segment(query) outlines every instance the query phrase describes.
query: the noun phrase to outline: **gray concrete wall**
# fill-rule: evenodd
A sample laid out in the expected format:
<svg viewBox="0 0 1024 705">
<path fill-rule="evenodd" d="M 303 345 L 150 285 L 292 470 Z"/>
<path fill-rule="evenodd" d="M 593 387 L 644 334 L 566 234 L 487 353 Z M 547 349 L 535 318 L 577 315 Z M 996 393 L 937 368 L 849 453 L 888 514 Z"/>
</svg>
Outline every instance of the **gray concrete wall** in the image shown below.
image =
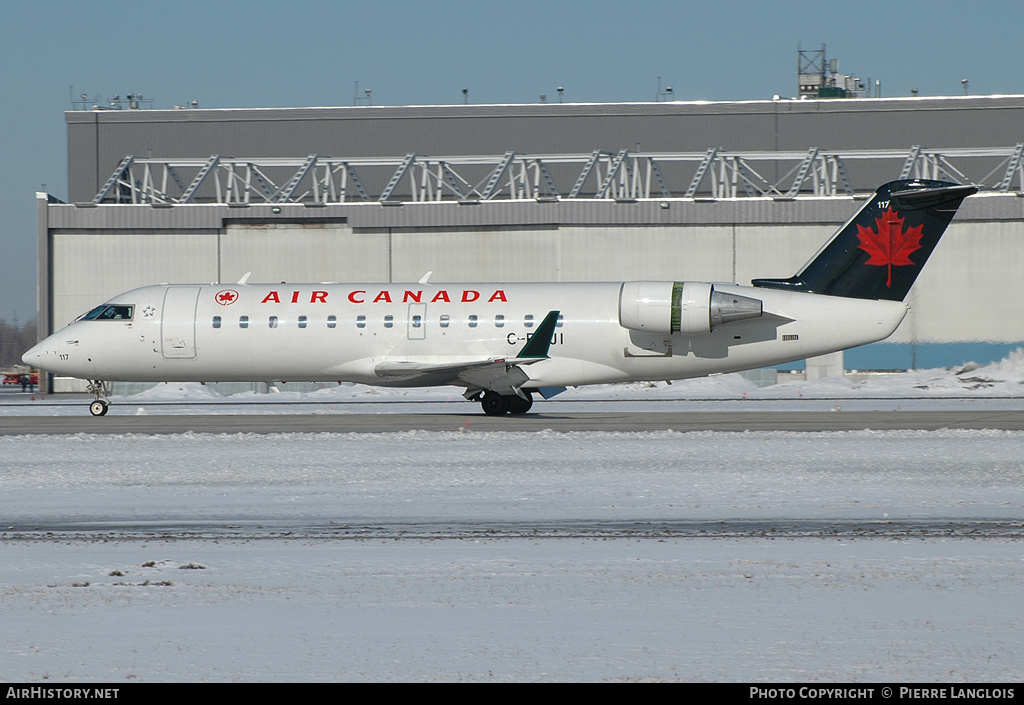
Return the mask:
<svg viewBox="0 0 1024 705">
<path fill-rule="evenodd" d="M 53 233 L 51 243 L 51 265 L 53 274 L 51 292 L 53 328 L 58 329 L 116 294 L 148 284 L 179 281 L 184 274 L 189 282 L 211 282 L 217 280 L 218 232 L 113 232 L 63 231 Z"/>
</svg>

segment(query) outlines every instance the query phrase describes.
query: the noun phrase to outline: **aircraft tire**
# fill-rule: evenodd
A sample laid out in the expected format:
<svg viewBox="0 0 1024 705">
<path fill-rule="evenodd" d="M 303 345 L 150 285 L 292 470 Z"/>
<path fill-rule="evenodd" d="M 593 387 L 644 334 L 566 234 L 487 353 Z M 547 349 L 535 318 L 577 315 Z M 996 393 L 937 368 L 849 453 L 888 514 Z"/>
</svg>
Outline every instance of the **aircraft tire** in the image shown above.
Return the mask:
<svg viewBox="0 0 1024 705">
<path fill-rule="evenodd" d="M 513 415 L 521 415 L 527 413 L 532 406 L 533 402 L 532 396 L 530 392 L 524 392 L 528 398 L 524 399 L 516 395 L 512 395 L 508 397 L 508 401 L 509 413 Z"/>
<path fill-rule="evenodd" d="M 509 412 L 509 406 L 508 397 L 494 392 L 486 392 L 482 398 L 481 403 L 483 410 L 486 415 L 497 416 L 502 416 Z"/>
<path fill-rule="evenodd" d="M 90 413 L 94 416 L 105 416 L 109 408 L 108 403 L 102 400 L 96 400 L 90 404 Z"/>
</svg>

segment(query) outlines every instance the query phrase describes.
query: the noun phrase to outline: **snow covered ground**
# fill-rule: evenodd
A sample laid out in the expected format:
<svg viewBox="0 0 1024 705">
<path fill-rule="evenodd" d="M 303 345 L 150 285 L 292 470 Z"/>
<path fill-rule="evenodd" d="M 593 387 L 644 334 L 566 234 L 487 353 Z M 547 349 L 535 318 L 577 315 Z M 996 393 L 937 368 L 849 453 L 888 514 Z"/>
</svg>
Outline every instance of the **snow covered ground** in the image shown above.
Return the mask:
<svg viewBox="0 0 1024 705">
<path fill-rule="evenodd" d="M 1024 464 L 1024 432 L 946 430 L 824 433 L 431 433 L 0 437 L 0 681 L 658 680 L 780 681 L 1003 681 L 1019 679 L 1024 662 Z M 1021 409 L 1024 356 L 965 372 L 930 370 L 865 382 L 833 380 L 758 388 L 735 376 L 666 385 L 578 390 L 568 404 L 615 396 L 648 409 L 646 396 L 769 409 L 775 404 L 984 405 Z M 450 391 L 413 392 L 344 387 L 254 403 L 272 413 L 344 410 L 345 399 L 381 398 L 381 411 L 403 406 L 396 399 L 445 403 Z M 246 400 L 213 396 L 206 388 L 168 385 L 114 402 L 121 413 L 235 412 Z M 64 402 L 50 400 L 0 403 L 3 413 L 64 413 Z M 976 523 L 999 531 L 942 530 Z"/>
</svg>

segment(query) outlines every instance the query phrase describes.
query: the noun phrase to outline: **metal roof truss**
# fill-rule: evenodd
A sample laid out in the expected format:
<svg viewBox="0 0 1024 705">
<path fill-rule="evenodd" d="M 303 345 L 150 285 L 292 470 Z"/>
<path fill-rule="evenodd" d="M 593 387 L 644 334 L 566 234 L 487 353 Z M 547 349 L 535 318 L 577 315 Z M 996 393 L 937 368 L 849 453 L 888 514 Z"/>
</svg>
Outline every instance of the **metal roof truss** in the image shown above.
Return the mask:
<svg viewBox="0 0 1024 705">
<path fill-rule="evenodd" d="M 595 151 L 577 154 L 527 155 L 509 151 L 502 155 L 437 157 L 410 153 L 400 157 L 338 159 L 314 154 L 303 158 L 236 158 L 219 155 L 182 159 L 124 157 L 92 202 L 173 205 L 193 202 L 226 204 L 275 203 L 415 202 L 550 199 L 613 199 L 619 201 L 656 198 L 731 198 L 764 197 L 784 200 L 802 196 L 835 196 L 854 193 L 846 165 L 865 160 L 892 164 L 893 178 L 927 178 L 974 184 L 984 189 L 1024 194 L 1024 145 L 1023 141 L 1011 147 L 930 149 L 916 145 L 907 150 L 858 150 L 836 151 L 812 148 L 804 152 L 730 152 L 717 147 L 701 152 L 660 153 Z M 574 185 L 564 194 L 556 185 L 555 174 Z M 980 179 L 968 174 L 989 169 Z M 664 177 L 669 172 L 676 184 Z"/>
</svg>

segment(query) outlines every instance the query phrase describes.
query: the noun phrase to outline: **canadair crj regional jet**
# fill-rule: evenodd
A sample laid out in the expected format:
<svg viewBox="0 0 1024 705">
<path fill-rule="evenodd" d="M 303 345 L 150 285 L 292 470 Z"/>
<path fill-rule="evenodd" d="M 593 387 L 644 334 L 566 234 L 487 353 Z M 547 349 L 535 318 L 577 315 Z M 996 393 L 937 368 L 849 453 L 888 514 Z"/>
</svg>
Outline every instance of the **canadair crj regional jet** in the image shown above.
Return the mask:
<svg viewBox="0 0 1024 705">
<path fill-rule="evenodd" d="M 885 184 L 793 278 L 754 280 L 750 286 L 692 281 L 637 281 L 598 283 L 432 283 L 426 278 L 415 284 L 229 284 L 147 286 L 118 295 L 37 344 L 23 356 L 24 362 L 50 372 L 89 380 L 94 416 L 107 413 L 103 381 L 342 381 L 397 387 L 449 385 L 464 388 L 465 398 L 480 401 L 487 415 L 523 414 L 531 408 L 534 391 L 547 398 L 571 386 L 645 380 L 671 380 L 731 372 L 803 359 L 885 339 L 896 330 L 909 309 L 903 300 L 961 203 L 977 188 L 936 181 L 908 180 Z"/>
</svg>

